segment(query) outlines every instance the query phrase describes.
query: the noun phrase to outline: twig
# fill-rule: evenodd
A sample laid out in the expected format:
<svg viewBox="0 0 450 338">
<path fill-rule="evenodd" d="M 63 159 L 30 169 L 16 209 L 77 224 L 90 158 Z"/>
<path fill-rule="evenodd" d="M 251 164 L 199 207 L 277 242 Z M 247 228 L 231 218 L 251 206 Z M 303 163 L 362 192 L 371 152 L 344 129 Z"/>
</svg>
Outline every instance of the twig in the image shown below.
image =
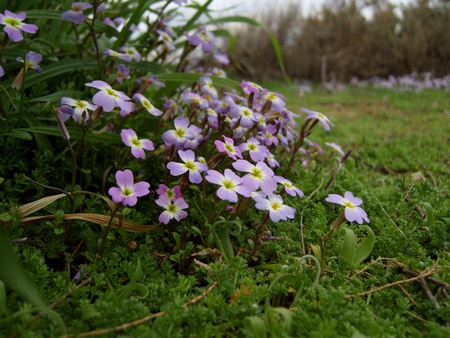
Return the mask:
<svg viewBox="0 0 450 338">
<path fill-rule="evenodd" d="M 409 311 L 405 312 L 412 317 L 424 323 L 428 323 L 428 321 L 416 315 Z"/>
<path fill-rule="evenodd" d="M 317 191 L 319 191 L 322 186 L 323 182 L 323 180 L 321 180 L 321 182 L 318 188 L 311 193 L 305 200 L 306 201 L 310 199 Z"/>
<path fill-rule="evenodd" d="M 304 228 L 303 221 L 303 217 L 305 209 L 309 206 L 305 206 L 302 210 L 301 214 L 300 225 L 300 236 L 301 238 L 302 252 L 304 256 L 306 254 L 305 247 L 304 239 L 303 226 Z"/>
<path fill-rule="evenodd" d="M 429 288 L 424 278 L 419 278 L 418 281 L 422 287 L 425 293 L 428 298 L 433 304 L 437 310 L 440 309 L 440 306 L 436 299 Z"/>
<path fill-rule="evenodd" d="M 408 292 L 406 290 L 402 285 L 398 285 L 403 292 L 407 297 L 417 308 L 421 309 L 421 308 Z"/>
<path fill-rule="evenodd" d="M 436 273 L 442 270 L 436 270 L 434 269 L 427 272 L 421 274 L 415 277 L 404 280 L 397 281 L 389 284 L 384 285 L 380 287 L 374 288 L 368 291 L 356 294 L 357 295 L 347 295 L 343 298 L 347 299 L 354 298 L 357 296 L 361 297 L 374 293 L 384 290 L 397 285 L 409 283 L 413 281 L 420 280 L 420 279 Z"/>
<path fill-rule="evenodd" d="M 341 159 L 339 163 L 335 169 L 332 175 L 329 180 L 324 189 L 326 191 L 331 187 L 335 180 L 335 179 L 343 165 L 350 155 L 352 151 L 352 149 L 349 149 L 344 155 Z"/>
<path fill-rule="evenodd" d="M 77 286 L 55 301 L 47 308 L 39 313 L 30 320 L 24 327 L 25 330 L 29 328 L 34 322 L 40 318 L 45 314 L 47 310 L 50 310 L 54 308 L 60 303 L 69 297 L 77 290 L 92 282 L 92 278 L 88 278 L 79 284 Z M 10 338 L 14 338 L 18 336 L 20 332 L 16 332 L 10 336 Z"/>
<path fill-rule="evenodd" d="M 113 328 L 91 331 L 79 334 L 75 334 L 65 335 L 61 338 L 79 337 L 83 337 L 99 335 L 117 332 L 131 328 L 149 321 L 155 318 L 157 318 L 167 314 L 167 311 L 162 311 L 157 313 L 156 313 L 137 320 L 114 327 Z M 198 296 L 186 302 L 182 306 L 183 309 L 199 301 L 203 298 L 217 286 L 220 280 L 216 280 L 210 287 Z"/>
<path fill-rule="evenodd" d="M 381 208 L 382 210 L 393 224 L 406 240 L 410 245 L 411 247 L 413 246 L 412 244 L 402 231 L 393 220 L 386 211 L 373 192 L 371 192 L 373 197 L 374 197 L 377 202 Z"/>
</svg>

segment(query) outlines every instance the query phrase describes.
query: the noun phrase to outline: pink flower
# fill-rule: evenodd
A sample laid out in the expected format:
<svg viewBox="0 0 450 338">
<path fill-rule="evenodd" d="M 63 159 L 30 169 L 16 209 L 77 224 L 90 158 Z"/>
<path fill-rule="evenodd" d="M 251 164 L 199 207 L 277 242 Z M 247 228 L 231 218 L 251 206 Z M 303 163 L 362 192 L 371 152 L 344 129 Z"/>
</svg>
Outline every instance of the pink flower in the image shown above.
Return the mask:
<svg viewBox="0 0 450 338">
<path fill-rule="evenodd" d="M 131 99 L 122 92 L 114 90 L 110 85 L 103 81 L 97 80 L 91 82 L 84 85 L 95 88 L 101 90 L 94 95 L 93 100 L 94 104 L 102 107 L 104 111 L 108 112 L 112 111 L 116 107 L 120 107 L 123 112 L 128 113 L 133 112 L 134 105 L 130 101 Z"/>
<path fill-rule="evenodd" d="M 225 142 L 219 141 L 221 140 L 217 140 L 213 143 L 217 146 L 216 147 L 219 152 L 226 152 L 230 158 L 231 157 L 234 160 L 238 159 L 237 158 L 237 157 L 242 158 L 241 150 L 236 146 L 234 146 L 234 140 L 225 136 L 223 136 Z"/>
<path fill-rule="evenodd" d="M 27 32 L 33 34 L 38 30 L 37 26 L 33 24 L 27 24 L 22 22 L 26 17 L 25 11 L 18 14 L 13 13 L 5 9 L 5 13 L 4 15 L 0 13 L 0 24 L 5 25 L 4 30 L 8 36 L 12 41 L 17 42 L 23 40 L 23 36 L 22 31 Z"/>
<path fill-rule="evenodd" d="M 249 172 L 242 178 L 244 179 L 243 184 L 248 185 L 251 189 L 255 190 L 259 187 L 265 194 L 270 195 L 277 189 L 277 183 L 273 177 L 275 173 L 263 162 L 257 162 L 256 166 L 245 160 L 238 160 L 232 164 L 235 169 L 242 172 Z"/>
<path fill-rule="evenodd" d="M 72 23 L 78 24 L 84 21 L 85 19 L 83 12 L 83 10 L 87 9 L 92 8 L 91 4 L 87 2 L 75 2 L 73 3 L 72 4 L 72 9 L 61 14 L 61 18 L 67 21 L 74 22 Z"/>
<path fill-rule="evenodd" d="M 189 119 L 181 117 L 177 117 L 174 121 L 174 125 L 175 129 L 165 131 L 162 135 L 163 141 L 169 146 L 175 143 L 176 149 L 181 149 L 188 140 L 193 140 L 195 137 L 195 133 L 193 129 L 189 128 Z"/>
<path fill-rule="evenodd" d="M 225 169 L 223 176 L 219 171 L 213 170 L 209 170 L 204 179 L 211 183 L 221 185 L 217 192 L 217 196 L 223 200 L 227 200 L 231 202 L 237 202 L 238 199 L 237 194 L 238 193 L 246 197 L 250 197 L 252 189 L 245 185 L 243 185 L 243 178 L 241 178 L 229 169 Z"/>
<path fill-rule="evenodd" d="M 255 207 L 260 210 L 268 210 L 270 219 L 274 222 L 277 222 L 281 220 L 293 219 L 295 214 L 295 209 L 284 204 L 281 196 L 277 195 L 270 195 L 266 198 L 255 198 L 256 203 Z"/>
<path fill-rule="evenodd" d="M 330 126 L 328 125 L 333 125 L 327 117 L 321 113 L 307 109 L 303 107 L 299 109 L 308 114 L 309 115 L 305 118 L 308 119 L 315 119 L 319 120 L 322 124 L 324 128 L 324 130 L 328 131 L 330 130 Z"/>
<path fill-rule="evenodd" d="M 182 197 L 179 198 L 172 202 L 166 195 L 162 195 L 154 202 L 165 209 L 167 209 L 161 213 L 159 217 L 159 221 L 166 224 L 172 219 L 179 221 L 183 218 L 187 217 L 187 212 L 183 210 L 189 207 L 189 206 Z"/>
<path fill-rule="evenodd" d="M 150 184 L 146 182 L 139 182 L 135 184 L 134 183 L 133 173 L 128 169 L 122 171 L 117 171 L 115 175 L 118 188 L 114 187 L 110 188 L 108 192 L 111 197 L 115 203 L 121 203 L 125 206 L 134 206 L 137 202 L 137 197 L 141 197 L 149 194 L 149 190 Z"/>
<path fill-rule="evenodd" d="M 141 94 L 140 93 L 136 93 L 133 97 L 134 99 L 139 101 L 142 105 L 142 106 L 146 108 L 146 109 L 151 115 L 156 116 L 162 115 L 163 113 L 162 111 L 156 108 L 152 105 L 148 99 Z"/>
<path fill-rule="evenodd" d="M 286 192 L 288 194 L 292 196 L 298 195 L 299 197 L 303 197 L 304 195 L 302 191 L 298 188 L 293 185 L 291 181 L 290 181 L 285 178 L 278 176 L 274 176 L 274 179 L 279 183 L 283 185 Z"/>
<path fill-rule="evenodd" d="M 182 197 L 181 190 L 180 186 L 175 186 L 171 189 L 167 186 L 164 184 L 160 184 L 158 190 L 156 191 L 158 195 L 165 195 L 172 202 L 181 197 Z"/>
<path fill-rule="evenodd" d="M 145 156 L 144 148 L 146 150 L 153 151 L 155 148 L 153 144 L 150 140 L 146 139 L 138 139 L 136 132 L 132 129 L 122 129 L 121 134 L 122 141 L 127 145 L 131 147 L 131 152 L 134 157 L 139 158 L 145 159 L 146 155 Z"/>
<path fill-rule="evenodd" d="M 325 200 L 328 202 L 338 204 L 345 206 L 345 217 L 350 223 L 355 221 L 359 224 L 362 224 L 364 219 L 368 223 L 370 223 L 367 214 L 363 209 L 359 207 L 363 202 L 361 199 L 354 196 L 352 192 L 346 191 L 343 197 L 339 195 L 335 194 L 330 194 Z"/>
<path fill-rule="evenodd" d="M 167 165 L 168 170 L 169 168 L 171 176 L 179 176 L 189 171 L 189 181 L 197 184 L 201 182 L 202 180 L 201 172 L 207 171 L 208 169 L 207 165 L 201 162 L 195 160 L 195 155 L 193 151 L 189 150 L 184 151 L 179 149 L 178 154 L 184 163 L 170 162 Z"/>
<path fill-rule="evenodd" d="M 94 105 L 86 101 L 73 99 L 74 98 L 62 97 L 61 100 L 61 104 L 66 105 L 73 107 L 74 107 L 72 116 L 74 120 L 78 123 L 81 123 L 83 120 L 86 121 L 88 120 L 89 116 L 88 110 L 94 111 L 97 107 Z M 84 120 L 83 118 L 84 115 Z"/>
</svg>

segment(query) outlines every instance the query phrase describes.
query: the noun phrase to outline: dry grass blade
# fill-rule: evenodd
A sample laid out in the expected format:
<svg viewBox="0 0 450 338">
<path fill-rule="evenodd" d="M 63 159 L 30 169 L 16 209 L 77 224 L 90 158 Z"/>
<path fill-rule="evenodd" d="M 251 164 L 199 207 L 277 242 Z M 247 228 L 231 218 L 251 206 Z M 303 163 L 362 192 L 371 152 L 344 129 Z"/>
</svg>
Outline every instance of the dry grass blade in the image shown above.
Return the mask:
<svg viewBox="0 0 450 338">
<path fill-rule="evenodd" d="M 27 204 L 25 204 L 19 207 L 22 213 L 22 216 L 27 216 L 47 206 L 57 200 L 61 198 L 67 196 L 64 194 L 59 194 L 57 195 L 56 195 L 44 197 L 40 199 Z"/>
<path fill-rule="evenodd" d="M 98 224 L 105 226 L 108 226 L 111 216 L 107 215 L 86 213 L 79 213 L 75 214 L 65 214 L 63 220 L 82 220 Z M 149 231 L 154 229 L 160 225 L 142 225 L 121 219 L 117 218 L 113 220 L 112 227 L 115 228 L 119 228 L 123 229 L 127 231 L 141 233 Z M 52 220 L 56 217 L 53 215 L 47 215 L 43 216 L 26 217 L 21 220 L 21 225 L 27 225 L 36 222 L 46 220 Z"/>
</svg>

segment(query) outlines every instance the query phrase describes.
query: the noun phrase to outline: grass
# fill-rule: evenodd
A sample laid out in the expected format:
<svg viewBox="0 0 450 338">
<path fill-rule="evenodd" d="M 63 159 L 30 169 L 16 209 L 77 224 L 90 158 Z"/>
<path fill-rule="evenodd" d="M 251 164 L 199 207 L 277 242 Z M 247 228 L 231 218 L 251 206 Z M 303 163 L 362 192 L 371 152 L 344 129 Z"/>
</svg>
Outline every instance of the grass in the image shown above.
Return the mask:
<svg viewBox="0 0 450 338">
<path fill-rule="evenodd" d="M 450 314 L 447 295 L 450 285 L 449 144 L 449 118 L 448 93 L 436 91 L 412 93 L 370 89 L 354 89 L 332 94 L 317 91 L 300 98 L 287 84 L 269 83 L 265 87 L 285 94 L 288 108 L 295 112 L 303 106 L 326 114 L 335 125 L 329 134 L 322 131 L 313 134 L 313 139 L 326 148 L 324 141 L 339 143 L 345 149 L 353 148 L 352 155 L 338 175 L 330 191 L 323 191 L 323 185 L 330 176 L 338 159 L 334 158 L 328 166 L 319 157 L 310 165 L 314 170 L 306 171 L 297 166 L 298 176 L 292 180 L 305 192 L 305 198 L 291 203 L 297 210 L 297 218 L 291 222 L 270 224 L 270 232 L 283 240 L 262 241 L 257 262 L 246 260 L 246 243 L 238 238 L 251 238 L 251 224 L 234 231 L 234 258 L 225 261 L 217 252 L 197 253 L 196 259 L 202 263 L 195 264 L 185 243 L 178 242 L 171 252 L 161 251 L 174 232 L 193 234 L 192 224 L 185 223 L 186 227 L 159 229 L 142 235 L 113 230 L 103 259 L 95 256 L 99 237 L 88 224 L 77 222 L 75 241 L 61 240 L 62 235 L 50 221 L 23 227 L 13 226 L 5 230 L 9 238 L 28 237 L 28 242 L 14 244 L 14 250 L 41 297 L 55 311 L 33 321 L 33 317 L 42 310 L 12 291 L 0 293 L 0 336 L 51 337 L 92 331 L 106 337 L 278 337 L 308 336 L 313 337 L 352 337 L 422 336 L 447 337 Z M 376 236 L 375 246 L 367 259 L 353 268 L 340 254 L 345 237 L 342 232 L 332 237 L 327 248 L 326 262 L 317 287 L 313 284 L 317 270 L 312 260 L 298 264 L 299 257 L 313 253 L 313 248 L 328 231 L 328 226 L 340 212 L 339 208 L 323 202 L 328 193 L 344 193 L 347 189 L 362 198 L 371 221 L 370 225 Z M 349 224 L 360 240 L 368 235 L 363 228 Z M 84 284 L 73 280 L 76 271 L 82 272 Z M 176 262 L 193 261 L 186 269 Z M 98 209 L 98 202 L 93 201 L 87 208 Z M 249 219 L 257 218 L 250 213 Z"/>
</svg>

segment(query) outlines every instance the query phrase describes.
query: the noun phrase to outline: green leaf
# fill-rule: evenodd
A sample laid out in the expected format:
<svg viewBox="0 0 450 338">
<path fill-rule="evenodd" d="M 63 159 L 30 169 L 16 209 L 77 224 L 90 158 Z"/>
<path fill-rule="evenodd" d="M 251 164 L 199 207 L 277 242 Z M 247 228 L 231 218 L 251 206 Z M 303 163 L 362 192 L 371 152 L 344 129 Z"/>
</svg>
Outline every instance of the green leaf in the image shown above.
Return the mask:
<svg viewBox="0 0 450 338">
<path fill-rule="evenodd" d="M 71 90 L 67 90 L 65 91 L 59 91 L 54 93 L 29 100 L 26 102 L 58 102 L 58 105 L 59 104 L 62 97 L 69 97 L 73 98 L 78 97 L 83 93 L 80 91 Z"/>
<path fill-rule="evenodd" d="M 1 136 L 7 136 L 11 137 L 25 140 L 30 141 L 34 140 L 33 139 L 32 135 L 23 131 L 13 130 L 10 132 L 6 132 L 1 134 Z"/>
<path fill-rule="evenodd" d="M 365 225 L 366 226 L 361 226 L 368 231 L 368 235 L 360 244 L 355 250 L 354 253 L 353 261 L 353 265 L 357 265 L 361 263 L 362 261 L 368 257 L 373 248 L 375 241 L 375 236 L 372 230 L 369 226 Z"/>
<path fill-rule="evenodd" d="M 424 210 L 426 214 L 427 218 L 427 222 L 430 223 L 434 223 L 434 218 L 435 220 L 434 214 L 434 210 L 431 204 L 427 202 L 423 202 L 419 204 L 421 205 L 421 206 Z"/>
<path fill-rule="evenodd" d="M 138 257 L 138 259 L 135 272 L 131 278 L 129 283 L 118 291 L 114 300 L 117 304 L 121 304 L 129 297 L 131 293 L 135 288 L 137 280 L 141 277 L 142 274 L 140 260 Z"/>
<path fill-rule="evenodd" d="M 138 25 L 138 23 L 143 14 L 155 0 L 139 0 L 138 4 L 130 18 L 122 29 L 117 38 L 112 48 L 114 50 L 118 50 L 119 47 L 124 45 L 126 40 L 128 36 L 131 32 L 130 28 L 132 24 Z"/>
<path fill-rule="evenodd" d="M 249 316 L 244 319 L 244 327 L 246 332 L 246 336 L 252 338 L 266 338 L 267 336 L 267 330 L 264 321 L 260 317 L 254 316 Z"/>
<path fill-rule="evenodd" d="M 3 316 L 6 310 L 6 290 L 4 282 L 1 279 L 0 281 L 0 317 L 4 317 Z"/>
<path fill-rule="evenodd" d="M 9 281 L 9 285 L 18 293 L 28 301 L 37 307 L 42 308 L 46 306 L 21 266 L 12 248 L 6 238 L 3 232 L 0 232 L 0 278 Z"/>
<path fill-rule="evenodd" d="M 99 142 L 109 144 L 122 144 L 121 140 L 120 135 L 107 132 L 98 132 L 89 130 L 85 136 L 85 140 L 91 142 Z M 61 131 L 58 126 L 40 126 L 42 127 L 30 128 L 22 128 L 17 130 L 38 134 L 43 134 L 45 135 L 62 137 Z M 82 135 L 82 131 L 81 128 L 75 127 L 69 127 L 68 130 L 71 136 L 71 139 L 80 139 Z"/>
<path fill-rule="evenodd" d="M 355 252 L 356 241 L 356 237 L 354 231 L 346 227 L 343 227 L 344 231 L 345 229 L 345 234 L 344 243 L 340 253 L 340 256 L 347 260 L 350 265 L 351 263 L 352 265 Z"/>
<path fill-rule="evenodd" d="M 54 77 L 75 71 L 83 70 L 98 71 L 98 66 L 97 62 L 93 59 L 79 59 L 81 60 L 60 61 L 56 63 L 48 65 L 42 67 L 43 69 L 42 73 L 32 72 L 28 72 L 25 79 L 24 88 L 28 88 L 34 86 L 39 83 L 45 81 Z M 5 87 L 10 87 L 15 79 L 10 79 L 4 82 Z"/>
</svg>

